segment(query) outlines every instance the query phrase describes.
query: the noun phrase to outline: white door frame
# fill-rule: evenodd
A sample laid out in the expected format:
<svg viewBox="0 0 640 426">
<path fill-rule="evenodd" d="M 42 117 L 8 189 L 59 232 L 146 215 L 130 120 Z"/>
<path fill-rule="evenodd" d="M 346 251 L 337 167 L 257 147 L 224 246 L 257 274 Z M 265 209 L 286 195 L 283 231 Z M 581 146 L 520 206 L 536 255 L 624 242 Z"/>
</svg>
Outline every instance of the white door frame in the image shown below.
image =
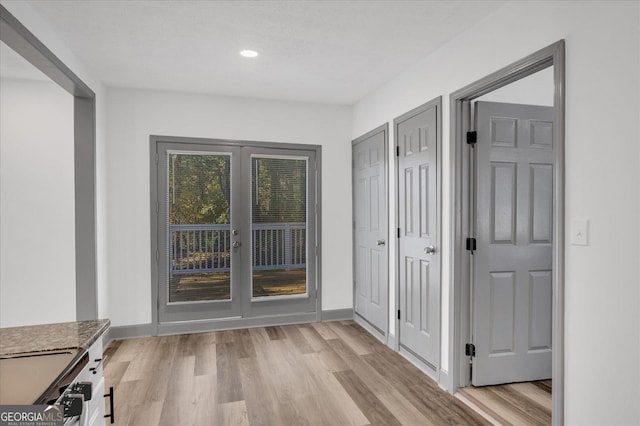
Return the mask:
<svg viewBox="0 0 640 426">
<path fill-rule="evenodd" d="M 401 122 L 407 118 L 432 107 L 436 106 L 436 161 L 437 175 L 436 192 L 437 213 L 436 221 L 437 231 L 436 244 L 437 250 L 441 250 L 442 246 L 442 125 L 442 96 L 439 96 L 409 111 L 394 119 L 394 145 L 396 190 L 394 203 L 396 212 L 394 225 L 395 247 L 395 283 L 394 328 L 395 337 L 392 348 L 400 354 L 400 320 L 397 314 L 400 308 L 400 250 L 398 229 L 400 222 L 399 215 L 400 211 L 399 196 L 400 187 L 399 148 L 398 128 Z M 441 365 L 442 361 L 439 356 L 434 371 L 415 357 L 410 357 L 410 361 L 417 365 L 420 369 L 440 383 Z M 442 254 L 440 260 L 440 274 L 439 283 L 441 290 L 439 303 L 441 308 L 442 292 Z M 441 353 L 442 342 L 440 333 L 440 343 L 437 353 Z M 440 331 L 441 321 L 436 325 Z"/>
<path fill-rule="evenodd" d="M 469 358 L 465 356 L 465 344 L 470 341 L 470 257 L 466 249 L 466 238 L 470 236 L 469 207 L 469 152 L 466 141 L 466 132 L 471 129 L 470 102 L 474 99 L 550 66 L 554 67 L 554 99 L 553 156 L 554 167 L 553 178 L 553 227 L 552 294 L 552 338 L 553 350 L 552 373 L 553 386 L 552 401 L 552 425 L 557 426 L 564 423 L 564 221 L 564 134 L 565 112 L 564 96 L 565 88 L 565 40 L 560 40 L 455 92 L 450 95 L 451 131 L 450 158 L 452 195 L 450 207 L 453 216 L 450 230 L 451 284 L 449 302 L 449 375 L 448 390 L 454 394 L 458 388 L 470 385 Z"/>
</svg>

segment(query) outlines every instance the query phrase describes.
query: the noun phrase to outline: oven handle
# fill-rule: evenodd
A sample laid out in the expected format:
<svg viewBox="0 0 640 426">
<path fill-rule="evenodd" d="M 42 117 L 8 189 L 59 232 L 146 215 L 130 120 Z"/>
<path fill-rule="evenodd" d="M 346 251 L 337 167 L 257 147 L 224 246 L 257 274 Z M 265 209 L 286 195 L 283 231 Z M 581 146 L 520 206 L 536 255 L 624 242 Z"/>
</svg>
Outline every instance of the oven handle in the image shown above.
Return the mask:
<svg viewBox="0 0 640 426">
<path fill-rule="evenodd" d="M 110 423 L 113 424 L 115 420 L 114 419 L 114 413 L 115 415 L 114 408 L 114 390 L 112 385 L 109 389 L 109 393 L 104 395 L 105 398 L 109 397 L 109 401 L 110 413 L 104 415 L 104 418 L 110 418 Z"/>
</svg>

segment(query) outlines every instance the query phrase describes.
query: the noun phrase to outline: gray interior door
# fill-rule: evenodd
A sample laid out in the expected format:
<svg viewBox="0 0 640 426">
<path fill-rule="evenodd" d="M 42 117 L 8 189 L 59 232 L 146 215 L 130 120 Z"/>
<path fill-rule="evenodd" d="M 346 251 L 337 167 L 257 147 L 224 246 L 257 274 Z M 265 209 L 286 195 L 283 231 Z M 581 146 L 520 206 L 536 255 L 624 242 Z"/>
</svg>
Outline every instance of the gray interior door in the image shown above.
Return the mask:
<svg viewBox="0 0 640 426">
<path fill-rule="evenodd" d="M 317 311 L 317 211 L 318 203 L 316 150 L 245 146 L 240 143 L 177 143 L 160 142 L 157 149 L 158 285 L 158 321 L 162 323 L 227 318 L 250 318 L 289 314 L 309 314 Z"/>
<path fill-rule="evenodd" d="M 476 355 L 473 360 L 472 383 L 477 386 L 513 382 L 547 379 L 551 377 L 552 357 L 552 237 L 553 167 L 552 140 L 553 108 L 549 107 L 483 102 L 475 102 L 477 136 L 476 153 L 476 198 L 475 221 L 477 249 L 473 255 L 473 339 Z"/>
<path fill-rule="evenodd" d="M 406 114 L 395 121 L 396 137 L 398 148 L 398 172 L 399 274 L 399 298 L 400 316 L 399 337 L 400 349 L 408 351 L 421 359 L 433 368 L 438 368 L 440 355 L 440 247 L 437 247 L 438 235 L 438 198 L 437 147 L 439 106 L 429 103 Z"/>
<path fill-rule="evenodd" d="M 352 171 L 353 181 L 354 262 L 355 300 L 355 313 L 385 336 L 388 329 L 388 254 L 386 240 L 388 234 L 387 193 L 386 173 L 387 167 L 387 126 L 385 125 L 355 140 L 352 149 L 353 167 Z"/>
</svg>

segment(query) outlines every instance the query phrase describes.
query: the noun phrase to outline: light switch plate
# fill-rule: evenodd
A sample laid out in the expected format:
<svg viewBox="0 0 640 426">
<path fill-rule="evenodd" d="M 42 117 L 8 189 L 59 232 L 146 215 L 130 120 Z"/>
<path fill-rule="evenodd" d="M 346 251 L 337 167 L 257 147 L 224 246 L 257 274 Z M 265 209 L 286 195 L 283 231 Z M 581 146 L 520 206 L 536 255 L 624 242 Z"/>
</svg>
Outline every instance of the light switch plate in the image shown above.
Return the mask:
<svg viewBox="0 0 640 426">
<path fill-rule="evenodd" d="M 588 246 L 589 220 L 585 218 L 574 218 L 571 223 L 571 244 L 578 246 Z"/>
</svg>

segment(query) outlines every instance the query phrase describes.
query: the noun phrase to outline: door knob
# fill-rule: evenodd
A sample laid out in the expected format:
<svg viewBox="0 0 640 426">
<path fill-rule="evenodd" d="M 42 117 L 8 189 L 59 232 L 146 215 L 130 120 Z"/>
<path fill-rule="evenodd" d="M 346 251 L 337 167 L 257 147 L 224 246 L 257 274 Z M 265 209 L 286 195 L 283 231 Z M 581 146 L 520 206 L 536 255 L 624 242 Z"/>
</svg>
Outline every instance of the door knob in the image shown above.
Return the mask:
<svg viewBox="0 0 640 426">
<path fill-rule="evenodd" d="M 240 245 L 239 241 L 233 241 L 232 246 L 234 248 L 238 248 Z"/>
<path fill-rule="evenodd" d="M 237 236 L 239 232 L 238 231 L 237 229 L 233 229 L 232 232 L 232 234 L 233 236 Z"/>
<path fill-rule="evenodd" d="M 381 240 L 377 240 L 377 245 L 380 246 L 384 246 L 386 243 L 384 239 L 379 239 Z"/>
<path fill-rule="evenodd" d="M 436 248 L 433 246 L 428 246 L 424 248 L 424 252 L 427 254 L 435 254 L 436 252 Z"/>
</svg>

